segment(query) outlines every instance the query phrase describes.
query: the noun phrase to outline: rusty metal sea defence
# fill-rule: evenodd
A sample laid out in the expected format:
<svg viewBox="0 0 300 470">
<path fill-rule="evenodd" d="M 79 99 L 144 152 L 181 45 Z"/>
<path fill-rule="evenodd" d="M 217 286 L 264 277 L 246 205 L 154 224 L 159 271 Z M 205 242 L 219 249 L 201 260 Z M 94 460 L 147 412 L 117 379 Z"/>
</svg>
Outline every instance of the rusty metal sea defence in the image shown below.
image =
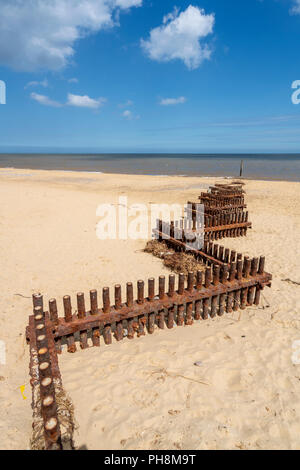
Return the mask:
<svg viewBox="0 0 300 470">
<path fill-rule="evenodd" d="M 249 214 L 245 210 L 247 207 L 245 203 L 245 192 L 241 183 L 232 183 L 230 184 L 216 184 L 210 187 L 208 192 L 202 192 L 199 198 L 200 204 L 204 205 L 204 225 L 205 239 L 210 240 L 216 240 L 220 238 L 246 236 L 247 230 L 253 226 L 249 220 Z M 193 221 L 193 229 L 196 230 L 197 208 L 197 204 L 188 200 L 188 205 L 189 209 L 187 211 L 189 216 Z"/>
<path fill-rule="evenodd" d="M 176 276 L 170 273 L 167 285 L 165 276 L 160 276 L 157 285 L 154 278 L 149 278 L 146 293 L 144 281 L 140 280 L 137 284 L 137 295 L 134 301 L 133 285 L 130 281 L 126 285 L 126 293 L 123 297 L 120 284 L 115 285 L 113 299 L 108 287 L 102 288 L 102 301 L 100 306 L 96 289 L 89 292 L 89 306 L 87 310 L 84 293 L 77 293 L 76 308 L 72 307 L 71 297 L 67 295 L 63 297 L 63 316 L 59 316 L 56 299 L 50 299 L 48 311 L 44 309 L 43 298 L 40 294 L 33 295 L 33 314 L 29 318 L 29 325 L 26 330 L 26 336 L 30 346 L 30 370 L 33 393 L 33 407 L 43 425 L 44 448 L 48 450 L 53 449 L 63 449 L 62 429 L 57 401 L 57 391 L 62 389 L 61 377 L 58 364 L 58 354 L 62 353 L 64 344 L 69 353 L 76 353 L 79 344 L 81 349 L 86 349 L 91 346 L 98 347 L 111 344 L 114 338 L 119 341 L 154 333 L 155 328 L 164 329 L 191 325 L 196 321 L 205 320 L 251 306 L 259 305 L 261 292 L 266 286 L 271 287 L 272 275 L 265 271 L 265 257 L 250 258 L 211 241 L 228 236 L 243 236 L 251 225 L 248 221 L 248 212 L 245 213 L 244 192 L 240 184 L 234 185 L 216 185 L 210 188 L 210 192 L 201 194 L 200 199 L 205 208 L 204 244 L 191 248 L 187 243 L 186 234 L 183 229 L 181 239 L 175 238 L 176 224 L 159 221 L 156 231 L 157 238 L 161 240 L 168 231 L 166 244 L 176 251 L 189 251 L 197 259 L 206 265 L 205 271 L 190 272 L 187 277 L 183 273 Z M 192 220 L 196 215 L 196 208 L 192 206 Z M 192 226 L 192 233 L 196 231 Z"/>
<path fill-rule="evenodd" d="M 144 281 L 138 281 L 137 288 L 137 299 L 133 301 L 133 284 L 129 282 L 126 286 L 126 299 L 122 300 L 121 285 L 116 284 L 112 303 L 109 288 L 104 288 L 102 292 L 102 307 L 99 306 L 97 292 L 94 290 L 90 291 L 90 308 L 86 311 L 84 293 L 77 293 L 77 299 L 76 314 L 72 308 L 70 295 L 63 298 L 64 316 L 60 318 L 58 314 L 56 301 L 52 299 L 49 303 L 49 323 L 58 354 L 62 352 L 62 343 L 66 343 L 68 351 L 72 353 L 77 350 L 76 339 L 78 337 L 81 349 L 85 349 L 89 346 L 88 339 L 93 346 L 99 346 L 101 336 L 105 344 L 112 344 L 112 333 L 118 342 L 125 337 L 132 339 L 136 333 L 138 337 L 144 335 L 147 329 L 149 334 L 153 334 L 155 324 L 159 328 L 172 328 L 176 324 L 180 326 L 184 324 L 191 325 L 194 320 L 204 319 L 236 310 L 259 304 L 261 290 L 266 286 L 270 286 L 272 277 L 269 273 L 265 273 L 265 257 L 250 258 L 216 245 L 209 243 L 205 249 L 207 253 L 195 251 L 194 255 L 206 261 L 207 265 L 205 273 L 201 271 L 189 273 L 187 282 L 183 274 L 179 274 L 177 281 L 174 273 L 169 276 L 168 288 L 167 289 L 165 276 L 160 276 L 158 282 L 158 292 L 155 291 L 155 281 L 152 277 L 148 281 L 148 291 L 146 295 Z"/>
</svg>

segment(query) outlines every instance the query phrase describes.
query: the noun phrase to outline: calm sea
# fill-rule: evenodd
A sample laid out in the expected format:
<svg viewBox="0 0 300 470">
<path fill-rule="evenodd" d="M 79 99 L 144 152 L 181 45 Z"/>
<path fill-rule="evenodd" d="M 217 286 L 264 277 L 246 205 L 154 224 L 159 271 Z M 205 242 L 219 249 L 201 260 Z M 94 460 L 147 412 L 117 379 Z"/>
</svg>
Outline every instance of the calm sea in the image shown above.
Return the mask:
<svg viewBox="0 0 300 470">
<path fill-rule="evenodd" d="M 112 173 L 158 175 L 231 176 L 239 176 L 240 162 L 244 160 L 244 174 L 245 178 L 266 179 L 300 181 L 300 154 L 181 154 L 0 154 L 0 167 L 57 170 L 68 170 Z"/>
</svg>

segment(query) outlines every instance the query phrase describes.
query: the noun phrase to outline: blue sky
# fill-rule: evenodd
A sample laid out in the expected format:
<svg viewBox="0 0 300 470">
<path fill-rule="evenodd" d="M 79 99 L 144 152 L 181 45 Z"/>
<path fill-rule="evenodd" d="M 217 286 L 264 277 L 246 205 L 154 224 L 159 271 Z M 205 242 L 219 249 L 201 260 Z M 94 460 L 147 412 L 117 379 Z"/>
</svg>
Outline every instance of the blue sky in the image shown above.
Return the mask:
<svg viewBox="0 0 300 470">
<path fill-rule="evenodd" d="M 0 79 L 6 83 L 6 105 L 0 105 L 0 151 L 26 151 L 33 147 L 44 150 L 118 152 L 300 152 L 300 106 L 292 103 L 292 83 L 300 78 L 298 43 L 300 38 L 300 0 L 178 0 L 21 0 L 0 0 Z"/>
</svg>

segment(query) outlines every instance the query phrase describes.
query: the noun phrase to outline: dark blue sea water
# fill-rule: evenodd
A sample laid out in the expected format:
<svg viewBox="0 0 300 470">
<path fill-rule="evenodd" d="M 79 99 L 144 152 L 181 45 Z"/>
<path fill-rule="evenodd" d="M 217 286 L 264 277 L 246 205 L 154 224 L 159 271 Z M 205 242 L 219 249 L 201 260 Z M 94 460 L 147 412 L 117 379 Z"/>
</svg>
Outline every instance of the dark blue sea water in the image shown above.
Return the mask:
<svg viewBox="0 0 300 470">
<path fill-rule="evenodd" d="M 57 170 L 68 170 L 112 173 L 158 175 L 215 176 L 239 176 L 240 162 L 244 160 L 244 171 L 243 176 L 247 178 L 300 181 L 300 154 L 156 154 L 43 154 L 34 153 L 30 154 L 0 154 L 0 167 Z"/>
</svg>

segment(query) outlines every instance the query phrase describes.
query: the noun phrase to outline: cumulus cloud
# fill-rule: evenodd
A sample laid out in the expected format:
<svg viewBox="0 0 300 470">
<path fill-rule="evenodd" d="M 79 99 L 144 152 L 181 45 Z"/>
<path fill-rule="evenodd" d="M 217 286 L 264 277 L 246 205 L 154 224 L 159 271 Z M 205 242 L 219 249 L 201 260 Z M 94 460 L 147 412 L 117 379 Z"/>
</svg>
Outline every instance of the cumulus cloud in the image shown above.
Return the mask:
<svg viewBox="0 0 300 470">
<path fill-rule="evenodd" d="M 165 98 L 161 99 L 160 104 L 164 106 L 176 105 L 177 104 L 182 104 L 186 102 L 186 98 L 182 96 L 178 98 Z"/>
<path fill-rule="evenodd" d="M 78 95 L 70 94 L 69 92 L 68 97 L 67 105 L 72 106 L 86 108 L 98 109 L 100 107 L 106 102 L 106 99 L 102 97 L 97 99 L 90 98 L 88 95 Z"/>
<path fill-rule="evenodd" d="M 106 101 L 106 99 L 102 97 L 97 99 L 90 98 L 88 95 L 76 95 L 69 93 L 67 97 L 67 102 L 64 104 L 58 102 L 50 99 L 48 96 L 42 95 L 35 93 L 31 93 L 31 98 L 41 104 L 46 106 L 57 107 L 61 107 L 66 105 L 71 106 L 83 108 L 97 109 L 101 107 Z"/>
<path fill-rule="evenodd" d="M 166 62 L 177 59 L 182 60 L 189 69 L 197 69 L 203 61 L 210 58 L 211 54 L 211 50 L 208 45 L 202 43 L 202 39 L 212 33 L 215 20 L 214 14 L 210 14 L 206 15 L 203 9 L 190 5 L 186 10 L 180 13 L 178 9 L 167 15 L 163 19 L 163 25 L 155 28 L 150 31 L 150 36 L 148 40 L 141 40 L 141 46 L 149 57 L 153 60 L 162 62 Z"/>
<path fill-rule="evenodd" d="M 112 27 L 119 23 L 114 21 L 114 13 L 121 9 L 125 10 L 129 8 L 141 6 L 143 0 L 5 0 L 1 0 L 0 29 L 0 65 L 5 65 L 18 70 L 31 71 L 42 69 L 57 70 L 66 66 L 75 54 L 75 42 L 89 34 L 95 33 L 104 28 Z"/>
<path fill-rule="evenodd" d="M 48 96 L 43 95 L 35 93 L 31 93 L 31 95 L 30 95 L 32 99 L 43 105 L 53 107 L 60 107 L 62 106 L 59 102 L 51 100 Z"/>
<path fill-rule="evenodd" d="M 44 81 L 32 81 L 26 84 L 24 88 L 26 89 L 32 87 L 38 86 L 43 87 L 45 88 L 49 86 L 48 80 L 46 79 L 42 80 Z"/>
</svg>

